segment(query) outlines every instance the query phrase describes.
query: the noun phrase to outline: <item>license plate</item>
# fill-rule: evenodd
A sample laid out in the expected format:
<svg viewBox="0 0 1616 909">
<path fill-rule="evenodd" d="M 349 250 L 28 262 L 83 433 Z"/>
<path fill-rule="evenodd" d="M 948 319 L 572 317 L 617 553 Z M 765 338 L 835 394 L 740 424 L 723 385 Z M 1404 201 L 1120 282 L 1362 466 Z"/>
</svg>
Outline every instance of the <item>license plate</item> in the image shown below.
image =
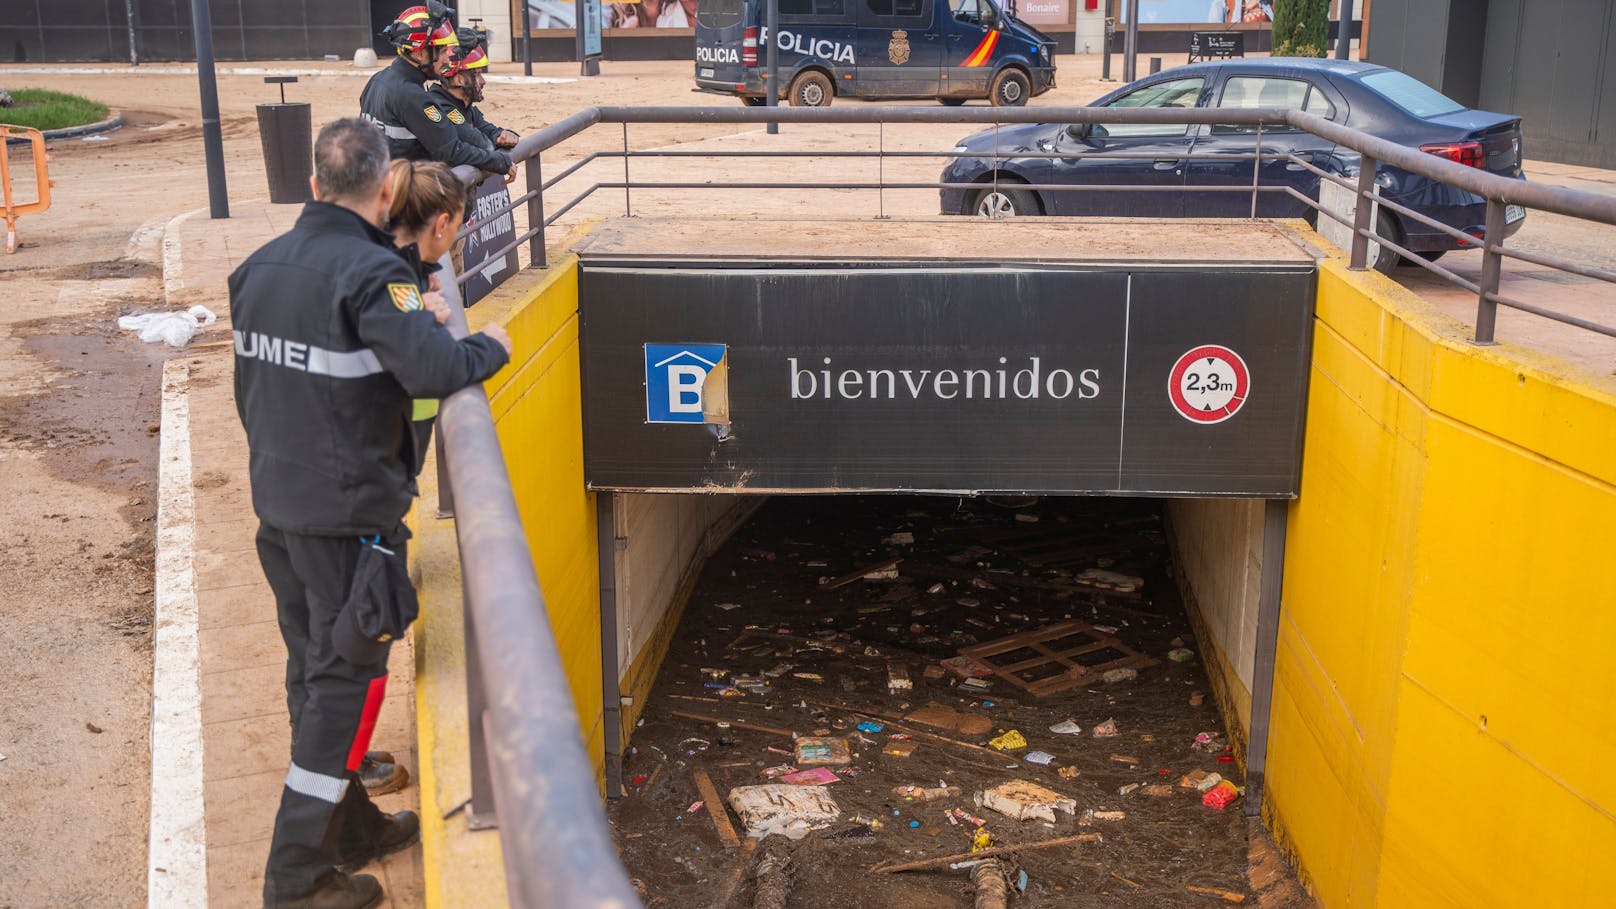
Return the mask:
<svg viewBox="0 0 1616 909">
<path fill-rule="evenodd" d="M 715 74 L 715 70 L 711 68 L 702 68 L 698 70 L 700 78 L 713 78 Z"/>
<path fill-rule="evenodd" d="M 1522 206 L 1514 205 L 1506 205 L 1506 224 L 1511 224 L 1524 219 L 1526 215 L 1526 211 Z"/>
</svg>

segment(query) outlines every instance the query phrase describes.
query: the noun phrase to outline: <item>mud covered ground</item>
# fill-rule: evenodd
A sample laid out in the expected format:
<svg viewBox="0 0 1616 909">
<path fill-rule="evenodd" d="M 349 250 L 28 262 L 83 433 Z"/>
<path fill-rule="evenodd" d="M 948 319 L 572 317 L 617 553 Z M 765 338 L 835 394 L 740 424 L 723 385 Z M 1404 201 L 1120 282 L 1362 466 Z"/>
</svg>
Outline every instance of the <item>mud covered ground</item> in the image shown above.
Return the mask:
<svg viewBox="0 0 1616 909">
<path fill-rule="evenodd" d="M 1118 791 L 1129 784 L 1169 783 L 1195 768 L 1241 777 L 1223 748 L 1192 750 L 1198 732 L 1225 733 L 1199 658 L 1181 663 L 1167 657 L 1179 645 L 1198 651 L 1171 578 L 1157 502 L 1129 500 L 1044 499 L 1023 509 L 1000 508 L 982 499 L 899 497 L 778 497 L 767 503 L 707 565 L 680 625 L 624 764 L 625 797 L 609 806 L 626 866 L 645 885 L 649 906 L 753 906 L 752 851 L 724 846 L 702 801 L 693 772 L 705 770 L 722 798 L 734 787 L 768 783 L 764 770 L 793 762 L 790 737 L 674 716 L 674 711 L 796 732 L 852 736 L 855 759 L 827 789 L 841 809 L 842 821 L 791 844 L 791 907 L 964 907 L 972 904 L 965 871 L 940 870 L 871 874 L 870 867 L 970 851 L 973 823 L 951 823 L 945 812 L 956 807 L 984 820 L 996 846 L 1097 832 L 1104 840 L 1018 854 L 1027 889 L 1011 903 L 1018 907 L 1220 905 L 1219 897 L 1185 891 L 1191 884 L 1248 896 L 1248 829 L 1240 801 L 1224 811 L 1202 806 L 1199 794 L 1176 788 L 1164 797 Z M 925 669 L 971 645 L 1071 619 L 1109 627 L 1123 644 L 1158 660 L 1131 681 L 1083 684 L 1039 699 L 996 677 L 985 694 L 962 690 L 957 677 L 927 678 Z M 1058 814 L 1058 822 L 1017 821 L 972 804 L 973 793 L 1018 778 L 1038 783 L 1078 802 L 1076 815 Z M 989 717 L 993 729 L 977 737 L 895 720 L 932 702 Z M 1092 566 L 1144 577 L 1138 594 L 1095 592 L 1072 579 Z M 897 580 L 860 580 L 830 591 L 820 581 L 901 556 Z M 763 695 L 726 696 L 721 688 L 733 674 L 753 675 L 779 671 Z M 961 795 L 921 804 L 894 793 L 894 786 L 959 786 Z M 996 754 L 974 747 L 1012 728 L 1024 734 L 1029 747 Z M 915 689 L 888 691 L 888 662 L 906 667 Z M 883 753 L 900 727 L 916 748 L 908 758 Z M 1086 809 L 1125 811 L 1121 820 L 1081 822 Z M 1047 767 L 1020 758 L 1034 749 L 1056 756 Z M 1090 730 L 1111 718 L 1117 736 L 1096 739 Z M 1082 735 L 1055 734 L 1048 727 L 1073 719 Z M 858 732 L 861 720 L 884 723 L 880 733 Z M 848 821 L 861 815 L 881 821 L 878 830 Z M 905 530 L 915 544 L 882 542 Z M 727 812 L 744 842 L 746 832 L 733 812 Z M 717 681 L 702 669 L 726 670 Z"/>
</svg>

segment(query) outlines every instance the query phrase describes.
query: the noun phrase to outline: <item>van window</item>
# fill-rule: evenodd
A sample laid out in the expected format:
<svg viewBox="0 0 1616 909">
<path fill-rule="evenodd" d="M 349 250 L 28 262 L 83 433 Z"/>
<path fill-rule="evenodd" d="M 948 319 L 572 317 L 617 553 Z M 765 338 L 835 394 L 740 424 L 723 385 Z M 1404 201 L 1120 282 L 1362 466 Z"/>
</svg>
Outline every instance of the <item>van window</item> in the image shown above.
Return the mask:
<svg viewBox="0 0 1616 909">
<path fill-rule="evenodd" d="M 881 17 L 919 17 L 930 11 L 929 0 L 865 0 L 871 14 Z"/>
<path fill-rule="evenodd" d="M 814 17 L 840 18 L 845 15 L 844 0 L 778 0 L 780 15 L 799 18 Z"/>
<path fill-rule="evenodd" d="M 698 0 L 697 13 L 697 22 L 706 28 L 719 29 L 732 27 L 741 23 L 743 4 L 744 0 Z"/>
<path fill-rule="evenodd" d="M 1204 78 L 1196 77 L 1159 82 L 1136 90 L 1110 103 L 1107 107 L 1116 108 L 1194 108 L 1204 85 Z M 1156 124 L 1128 123 L 1124 124 L 1094 124 L 1090 134 L 1097 137 L 1141 137 L 1186 135 L 1188 124 Z"/>
</svg>

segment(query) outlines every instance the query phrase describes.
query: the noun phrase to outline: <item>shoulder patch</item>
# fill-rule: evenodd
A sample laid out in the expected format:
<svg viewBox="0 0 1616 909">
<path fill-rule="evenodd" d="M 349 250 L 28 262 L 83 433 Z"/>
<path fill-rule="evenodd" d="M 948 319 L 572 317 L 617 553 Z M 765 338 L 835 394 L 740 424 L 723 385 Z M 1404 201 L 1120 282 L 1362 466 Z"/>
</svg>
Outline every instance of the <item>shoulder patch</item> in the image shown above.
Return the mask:
<svg viewBox="0 0 1616 909">
<path fill-rule="evenodd" d="M 434 122 L 441 122 L 443 116 L 440 110 L 435 105 L 427 105 L 423 110 L 427 117 Z"/>
<path fill-rule="evenodd" d="M 412 283 L 388 283 L 387 289 L 394 306 L 402 312 L 415 312 L 424 309 L 424 303 L 418 287 Z"/>
<path fill-rule="evenodd" d="M 459 125 L 464 124 L 465 118 L 461 111 L 451 108 L 447 115 L 450 122 Z"/>
</svg>

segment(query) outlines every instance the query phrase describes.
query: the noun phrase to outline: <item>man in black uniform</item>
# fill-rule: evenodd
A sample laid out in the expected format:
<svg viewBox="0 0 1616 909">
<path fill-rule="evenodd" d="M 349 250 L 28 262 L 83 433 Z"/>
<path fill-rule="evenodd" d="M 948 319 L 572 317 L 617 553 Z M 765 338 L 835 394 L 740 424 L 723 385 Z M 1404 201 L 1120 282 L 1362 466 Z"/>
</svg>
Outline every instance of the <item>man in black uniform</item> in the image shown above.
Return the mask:
<svg viewBox="0 0 1616 909">
<path fill-rule="evenodd" d="M 516 132 L 491 124 L 476 105 L 483 100 L 488 60 L 486 49 L 486 37 L 473 29 L 461 28 L 458 33 L 458 46 L 450 49 L 441 57 L 438 66 L 439 83 L 430 88 L 429 93 L 463 140 L 485 149 L 514 147 L 520 138 Z"/>
<path fill-rule="evenodd" d="M 415 450 L 410 418 L 413 397 L 443 397 L 487 378 L 508 362 L 510 339 L 496 326 L 457 342 L 426 309 L 414 275 L 380 225 L 390 202 L 387 146 L 380 133 L 360 119 L 346 119 L 322 128 L 315 145 L 314 202 L 308 203 L 293 229 L 252 254 L 229 278 L 237 407 L 248 436 L 258 555 L 277 603 L 279 625 L 288 653 L 286 686 L 292 726 L 292 753 L 265 873 L 265 906 L 359 909 L 382 899 L 375 877 L 345 873 L 415 841 L 420 826 L 413 811 L 384 816 L 369 800 L 356 774 L 385 691 L 386 644 L 359 664 L 333 635 L 366 542 L 379 542 L 402 560 L 408 531 L 402 520 L 415 494 Z"/>
<path fill-rule="evenodd" d="M 470 165 L 490 173 L 513 174 L 514 165 L 508 154 L 464 142 L 442 109 L 425 89 L 426 80 L 436 77 L 441 58 L 457 44 L 456 32 L 449 18 L 453 11 L 435 2 L 407 9 L 382 33 L 396 46 L 399 56 L 386 68 L 369 78 L 360 98 L 362 117 L 381 128 L 386 137 L 391 157 L 412 160 L 438 160 L 453 166 Z"/>
</svg>

